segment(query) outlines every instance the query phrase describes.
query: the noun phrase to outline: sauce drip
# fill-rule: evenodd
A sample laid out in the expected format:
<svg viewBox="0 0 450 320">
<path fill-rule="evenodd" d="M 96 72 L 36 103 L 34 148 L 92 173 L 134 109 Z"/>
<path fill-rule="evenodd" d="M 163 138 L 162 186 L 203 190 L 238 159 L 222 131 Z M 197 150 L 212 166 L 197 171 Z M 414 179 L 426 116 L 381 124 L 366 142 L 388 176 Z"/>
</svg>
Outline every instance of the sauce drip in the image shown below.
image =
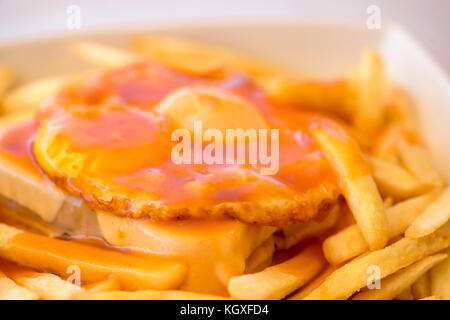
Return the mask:
<svg viewBox="0 0 450 320">
<path fill-rule="evenodd" d="M 33 138 L 38 128 L 38 123 L 37 119 L 31 119 L 4 131 L 0 135 L 0 153 L 7 158 L 12 160 L 29 172 L 33 174 L 39 175 L 41 174 L 34 161 L 31 152 L 30 147 Z"/>
</svg>

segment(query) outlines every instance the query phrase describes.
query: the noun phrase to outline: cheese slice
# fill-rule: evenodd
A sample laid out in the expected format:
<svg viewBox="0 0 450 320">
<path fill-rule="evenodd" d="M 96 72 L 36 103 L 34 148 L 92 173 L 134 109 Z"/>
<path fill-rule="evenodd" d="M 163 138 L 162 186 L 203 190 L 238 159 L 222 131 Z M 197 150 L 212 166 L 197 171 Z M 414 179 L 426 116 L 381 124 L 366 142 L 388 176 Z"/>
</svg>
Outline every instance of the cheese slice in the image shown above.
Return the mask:
<svg viewBox="0 0 450 320">
<path fill-rule="evenodd" d="M 155 222 L 118 217 L 112 214 L 98 212 L 99 225 L 103 235 L 107 242 L 117 246 L 131 247 L 142 251 L 178 257 L 186 262 L 190 268 L 187 279 L 181 288 L 190 291 L 223 295 L 227 295 L 226 286 L 230 278 L 244 273 L 246 266 L 246 261 L 253 251 L 272 235 L 278 229 L 274 227 L 261 227 L 244 224 L 235 220 L 197 221 L 193 220 L 166 222 Z"/>
<path fill-rule="evenodd" d="M 66 196 L 51 183 L 45 180 L 41 174 L 36 170 L 31 170 L 27 167 L 20 164 L 13 158 L 8 156 L 2 152 L 0 155 L 0 194 L 15 201 L 19 204 L 28 208 L 42 217 L 46 221 L 52 221 L 55 217 L 63 203 Z M 13 125 L 18 124 L 31 119 L 32 115 L 27 113 L 19 113 L 11 116 L 2 118 L 0 122 L 0 130 L 5 129 Z"/>
</svg>

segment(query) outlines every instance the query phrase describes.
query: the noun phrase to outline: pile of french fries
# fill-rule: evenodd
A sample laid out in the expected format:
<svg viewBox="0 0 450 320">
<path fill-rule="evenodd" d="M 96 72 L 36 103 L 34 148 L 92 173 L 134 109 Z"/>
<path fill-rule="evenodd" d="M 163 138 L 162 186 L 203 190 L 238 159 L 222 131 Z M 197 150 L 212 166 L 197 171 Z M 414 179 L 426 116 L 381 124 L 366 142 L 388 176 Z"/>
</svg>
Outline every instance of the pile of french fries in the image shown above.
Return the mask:
<svg viewBox="0 0 450 320">
<path fill-rule="evenodd" d="M 228 283 L 229 298 L 176 290 L 186 276 L 186 266 L 178 262 L 157 260 L 42 236 L 0 223 L 0 299 L 290 299 L 294 300 L 309 299 L 450 299 L 450 191 L 443 176 L 435 169 L 430 155 L 418 136 L 413 103 L 405 92 L 387 81 L 380 57 L 372 49 L 364 52 L 358 65 L 341 80 L 325 84 L 310 81 L 303 76 L 231 52 L 178 39 L 143 35 L 134 40 L 131 52 L 90 42 L 75 43 L 70 49 L 72 53 L 102 70 L 126 65 L 142 59 L 155 60 L 187 73 L 214 78 L 228 72 L 241 72 L 248 75 L 274 99 L 329 114 L 340 121 L 355 141 L 340 140 L 322 127 L 315 128 L 313 135 L 339 174 L 345 201 L 339 202 L 325 220 L 290 226 L 279 230 L 274 238 L 277 251 L 288 250 L 307 238 L 316 237 L 288 259 L 272 262 L 274 244 L 270 242 L 249 259 L 246 274 L 234 277 Z M 60 75 L 13 87 L 13 73 L 3 65 L 0 69 L 0 96 L 3 118 L 26 112 L 35 112 L 44 100 L 81 75 Z M 66 268 L 72 264 L 80 266 L 82 284 L 74 284 L 66 279 Z"/>
</svg>

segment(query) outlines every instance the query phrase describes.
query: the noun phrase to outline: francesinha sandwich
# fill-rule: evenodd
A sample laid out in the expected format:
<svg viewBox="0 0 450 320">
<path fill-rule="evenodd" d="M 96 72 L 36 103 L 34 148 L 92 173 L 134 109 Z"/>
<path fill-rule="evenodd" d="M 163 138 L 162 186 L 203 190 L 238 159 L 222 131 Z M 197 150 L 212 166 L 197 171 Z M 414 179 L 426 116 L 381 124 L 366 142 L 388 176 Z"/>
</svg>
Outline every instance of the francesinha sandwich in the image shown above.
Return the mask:
<svg viewBox="0 0 450 320">
<path fill-rule="evenodd" d="M 348 76 L 330 83 L 314 82 L 276 67 L 223 50 L 194 44 L 171 38 L 141 37 L 134 41 L 132 53 L 91 43 L 78 43 L 72 49 L 77 55 L 100 66 L 99 71 L 72 77 L 58 77 L 58 85 L 45 86 L 45 80 L 17 89 L 3 100 L 7 113 L 0 121 L 0 220 L 0 271 L 24 289 L 39 287 L 37 298 L 62 298 L 45 291 L 55 283 L 64 288 L 65 298 L 127 298 L 127 292 L 134 292 L 132 298 L 162 299 L 222 297 L 266 299 L 281 299 L 293 293 L 330 268 L 322 249 L 322 242 L 333 233 L 353 225 L 358 229 L 357 239 L 371 251 L 384 248 L 390 237 L 387 215 L 365 152 L 373 156 L 381 148 L 372 147 L 384 125 L 387 100 L 379 58 L 371 51 L 364 55 L 360 66 Z M 437 175 L 427 184 L 420 183 L 409 195 L 419 195 L 442 183 Z M 13 106 L 23 95 L 29 99 L 14 113 Z M 31 279 L 43 277 L 47 280 L 36 285 Z M 70 277 L 72 287 L 60 284 Z M 366 108 L 355 108 L 356 104 L 371 104 Z M 33 101 L 33 91 L 39 90 L 39 97 Z"/>
</svg>

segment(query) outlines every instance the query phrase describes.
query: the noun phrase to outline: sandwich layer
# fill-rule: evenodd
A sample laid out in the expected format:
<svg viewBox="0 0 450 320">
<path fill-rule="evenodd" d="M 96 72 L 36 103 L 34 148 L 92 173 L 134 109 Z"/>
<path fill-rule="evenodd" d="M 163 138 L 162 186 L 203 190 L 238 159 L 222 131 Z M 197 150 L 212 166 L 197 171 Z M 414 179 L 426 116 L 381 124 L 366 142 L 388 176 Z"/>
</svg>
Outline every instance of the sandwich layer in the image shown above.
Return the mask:
<svg viewBox="0 0 450 320">
<path fill-rule="evenodd" d="M 246 223 L 277 226 L 307 221 L 319 214 L 327 211 L 335 202 L 340 193 L 337 175 L 309 133 L 309 127 L 320 121 L 323 117 L 271 102 L 250 80 L 241 75 L 232 75 L 222 79 L 212 79 L 195 77 L 152 63 L 141 63 L 101 75 L 62 92 L 42 109 L 37 137 L 33 145 L 33 153 L 40 167 L 50 179 L 65 190 L 82 198 L 92 207 L 121 216 L 136 218 L 150 218 L 155 221 L 179 219 L 202 219 L 232 217 Z M 200 120 L 208 127 L 224 131 L 223 123 L 233 127 L 228 129 L 249 128 L 279 129 L 278 172 L 269 176 L 261 175 L 262 162 L 239 164 L 237 160 L 232 164 L 174 163 L 171 153 L 176 144 L 171 138 L 175 129 L 181 126 L 190 131 L 194 130 L 185 119 Z M 190 154 L 194 160 L 199 152 L 203 154 L 208 145 L 195 149 L 195 137 L 191 138 Z M 227 152 L 227 145 L 223 145 L 223 150 Z M 239 155 L 235 151 L 234 160 Z M 182 95 L 177 89 L 184 90 Z"/>
<path fill-rule="evenodd" d="M 144 219 L 134 219 L 119 217 L 108 213 L 95 211 L 81 199 L 61 191 L 39 171 L 30 155 L 29 142 L 35 132 L 36 124 L 27 114 L 3 119 L 0 123 L 0 193 L 3 197 L 0 203 L 0 221 L 15 225 L 52 236 L 68 235 L 75 239 L 98 239 L 118 248 L 127 249 L 145 254 L 161 255 L 182 260 L 188 265 L 187 278 L 180 288 L 191 291 L 223 295 L 227 295 L 226 286 L 229 278 L 242 274 L 246 268 L 248 258 L 263 242 L 271 237 L 276 228 L 245 225 L 235 220 L 229 219 L 198 221 L 176 221 L 154 222 Z"/>
<path fill-rule="evenodd" d="M 229 278 L 242 274 L 246 267 L 249 256 L 265 241 L 271 237 L 276 228 L 245 225 L 233 219 L 194 221 L 177 221 L 153 222 L 146 219 L 134 219 L 119 217 L 108 213 L 95 211 L 81 199 L 61 191 L 41 173 L 31 156 L 30 143 L 36 131 L 36 122 L 28 115 L 19 115 L 3 119 L 0 123 L 0 195 L 0 221 L 15 225 L 52 236 L 68 235 L 75 239 L 89 239 L 96 238 L 118 248 L 129 249 L 147 254 L 167 256 L 183 260 L 188 266 L 187 278 L 180 288 L 191 291 L 223 295 L 227 295 L 226 286 Z"/>
</svg>

